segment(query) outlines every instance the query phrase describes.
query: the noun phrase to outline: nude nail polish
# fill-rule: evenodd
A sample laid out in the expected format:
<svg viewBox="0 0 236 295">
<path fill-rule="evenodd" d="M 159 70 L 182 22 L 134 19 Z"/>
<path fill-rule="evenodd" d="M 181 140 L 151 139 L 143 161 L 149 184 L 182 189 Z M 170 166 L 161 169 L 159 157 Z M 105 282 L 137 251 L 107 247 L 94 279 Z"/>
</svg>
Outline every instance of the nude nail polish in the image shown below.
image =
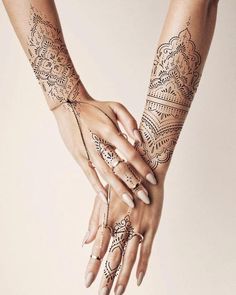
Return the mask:
<svg viewBox="0 0 236 295">
<path fill-rule="evenodd" d="M 105 195 L 101 190 L 98 194 L 98 195 L 102 201 L 106 204 L 107 204 L 107 199 Z"/>
<path fill-rule="evenodd" d="M 137 285 L 140 286 L 142 282 L 144 277 L 144 273 L 142 272 L 140 272 L 137 279 Z"/>
<path fill-rule="evenodd" d="M 86 242 L 89 237 L 90 233 L 90 231 L 87 231 L 82 242 L 82 248 L 84 246 Z"/>
<path fill-rule="evenodd" d="M 108 287 L 106 287 L 102 288 L 102 289 L 99 293 L 99 295 L 108 295 L 110 291 Z"/>
<path fill-rule="evenodd" d="M 122 295 L 124 292 L 124 286 L 123 285 L 119 285 L 117 288 L 116 293 L 115 291 L 115 295 Z"/>
<path fill-rule="evenodd" d="M 95 275 L 91 272 L 90 272 L 86 275 L 85 284 L 86 288 L 90 287 L 93 281 L 94 281 Z"/>
<path fill-rule="evenodd" d="M 142 200 L 145 204 L 150 204 L 150 200 L 148 196 L 148 193 L 147 192 L 143 190 L 139 190 L 137 193 L 138 198 Z"/>
<path fill-rule="evenodd" d="M 146 178 L 151 184 L 156 185 L 157 183 L 157 181 L 153 173 L 152 174 L 151 172 L 147 174 L 146 177 Z"/>
<path fill-rule="evenodd" d="M 123 201 L 129 206 L 129 207 L 134 208 L 134 203 L 130 196 L 126 193 L 125 192 L 122 196 Z"/>
<path fill-rule="evenodd" d="M 142 143 L 142 138 L 140 133 L 138 129 L 134 129 L 133 132 L 135 140 L 136 141 L 140 143 Z"/>
</svg>

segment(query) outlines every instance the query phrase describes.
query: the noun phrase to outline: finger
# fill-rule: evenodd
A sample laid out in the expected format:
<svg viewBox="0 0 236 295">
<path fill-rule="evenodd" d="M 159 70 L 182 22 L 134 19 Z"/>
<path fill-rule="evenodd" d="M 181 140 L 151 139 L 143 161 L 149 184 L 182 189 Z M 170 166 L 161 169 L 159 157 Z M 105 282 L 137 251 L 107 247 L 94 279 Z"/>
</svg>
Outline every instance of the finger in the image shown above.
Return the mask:
<svg viewBox="0 0 236 295">
<path fill-rule="evenodd" d="M 151 169 L 144 160 L 141 156 L 129 142 L 122 136 L 117 132 L 114 132 L 111 134 L 109 139 L 104 137 L 105 141 L 106 140 L 116 147 L 123 155 L 126 159 L 137 171 L 143 178 L 147 180 L 152 184 L 156 184 L 157 182 L 155 177 Z"/>
<path fill-rule="evenodd" d="M 110 249 L 106 260 L 104 269 L 104 273 L 102 277 L 100 286 L 99 290 L 100 290 L 99 294 L 103 295 L 107 295 L 109 294 L 113 284 L 113 282 L 119 271 L 122 259 L 125 249 L 129 235 L 130 235 L 131 225 L 130 221 L 129 216 L 126 216 L 119 222 L 115 224 L 114 229 L 114 235 Z"/>
<path fill-rule="evenodd" d="M 138 264 L 136 274 L 137 281 L 137 285 L 140 286 L 146 273 L 150 256 L 153 242 L 154 236 L 154 234 L 150 231 L 149 231 L 145 234 L 145 238 L 142 243 L 140 251 Z"/>
<path fill-rule="evenodd" d="M 92 212 L 90 217 L 88 229 L 85 235 L 82 243 L 82 247 L 86 244 L 90 243 L 95 239 L 97 232 L 99 224 L 99 214 L 101 205 L 100 198 L 97 196 L 95 199 Z"/>
<path fill-rule="evenodd" d="M 128 283 L 134 264 L 136 260 L 139 244 L 140 240 L 138 236 L 134 236 L 128 243 L 127 246 L 123 260 L 122 268 L 121 269 L 116 283 L 115 290 L 115 295 L 121 295 L 124 293 Z"/>
<path fill-rule="evenodd" d="M 93 246 L 91 255 L 87 266 L 85 277 L 85 286 L 88 287 L 91 285 L 96 278 L 103 258 L 107 250 L 109 243 L 111 235 L 110 227 L 106 227 L 100 226 L 97 232 L 96 239 Z"/>
<path fill-rule="evenodd" d="M 107 201 L 107 192 L 103 185 L 102 184 L 93 166 L 92 162 L 86 159 L 84 159 L 81 164 L 81 166 L 84 172 L 92 186 L 97 194 L 97 195 L 106 205 Z"/>
<path fill-rule="evenodd" d="M 92 134 L 92 139 L 94 142 L 96 150 L 106 163 L 112 170 L 128 187 L 128 188 L 132 189 L 133 193 L 145 203 L 150 205 L 150 201 L 148 197 L 148 193 L 141 183 L 140 179 L 134 171 L 131 166 L 122 160 L 116 152 L 113 146 L 112 146 L 106 141 L 102 139 L 98 136 L 96 134 Z"/>
<path fill-rule="evenodd" d="M 123 161 L 124 162 L 120 162 L 117 166 L 113 168 L 113 172 L 126 184 L 129 189 L 131 189 L 134 194 L 141 200 L 146 204 L 150 204 L 150 200 L 148 196 L 148 192 L 141 183 L 140 179 L 132 169 L 130 165 Z"/>
<path fill-rule="evenodd" d="M 129 136 L 136 141 L 140 143 L 142 143 L 142 137 L 138 129 L 137 123 L 135 119 L 127 109 L 125 106 L 119 103 L 111 103 L 110 105 L 116 115 L 117 119 L 122 125 Z"/>
<path fill-rule="evenodd" d="M 109 184 L 110 184 L 116 193 L 122 200 L 122 201 L 126 203 L 129 207 L 134 208 L 135 205 L 133 200 L 133 196 L 132 196 L 127 188 L 118 178 L 112 171 L 110 167 L 106 164 L 102 158 L 96 152 L 96 155 L 93 160 L 93 162 L 102 178 Z"/>
</svg>

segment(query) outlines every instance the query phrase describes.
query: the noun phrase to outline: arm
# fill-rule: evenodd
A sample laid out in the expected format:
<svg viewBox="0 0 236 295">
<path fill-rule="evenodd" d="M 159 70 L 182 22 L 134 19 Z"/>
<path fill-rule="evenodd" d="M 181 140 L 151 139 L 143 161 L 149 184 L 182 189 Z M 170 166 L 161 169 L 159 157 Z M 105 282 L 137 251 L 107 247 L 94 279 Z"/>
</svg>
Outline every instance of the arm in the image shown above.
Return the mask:
<svg viewBox="0 0 236 295">
<path fill-rule="evenodd" d="M 129 190 L 135 187 L 134 194 L 145 202 L 149 202 L 145 188 L 135 179 L 134 183 L 129 182 L 125 174 L 133 176 L 131 169 L 116 153 L 115 148 L 119 149 L 124 156 L 131 162 L 136 170 L 145 178 L 155 182 L 154 176 L 151 170 L 131 144 L 122 136 L 118 126 L 118 121 L 123 125 L 129 135 L 135 140 L 140 140 L 140 135 L 135 120 L 123 105 L 113 102 L 95 101 L 87 92 L 72 62 L 65 43 L 57 11 L 53 0 L 20 0 L 3 0 L 4 4 L 16 33 L 25 52 L 46 98 L 49 107 L 53 112 L 58 123 L 59 129 L 65 144 L 73 156 L 80 165 L 98 194 L 106 203 L 106 192 L 94 168 L 96 167 L 101 176 L 114 187 L 119 197 L 130 206 L 134 206 L 133 197 Z M 116 166 L 121 161 L 122 170 L 117 171 Z"/>
<path fill-rule="evenodd" d="M 114 233 L 105 264 L 104 274 L 101 281 L 99 294 L 108 295 L 110 292 L 118 271 L 120 271 L 115 284 L 115 295 L 123 294 L 128 283 L 133 266 L 137 256 L 140 240 L 141 244 L 136 274 L 138 286 L 140 285 L 146 273 L 153 242 L 160 218 L 162 209 L 164 192 L 164 179 L 177 141 L 198 85 L 214 31 L 217 8 L 217 1 L 186 0 L 171 0 L 169 9 L 162 32 L 154 60 L 146 104 L 140 126 L 141 133 L 143 137 L 144 143 L 136 147 L 158 176 L 159 181 L 156 186 L 148 186 L 149 194 L 152 200 L 150 207 L 137 201 L 135 209 L 129 212 L 111 192 L 111 201 L 106 209 L 97 198 L 90 220 L 89 231 L 84 242 L 89 243 L 95 239 L 92 251 L 92 255 L 87 266 L 85 283 L 87 287 L 91 285 L 97 275 L 101 262 L 98 258 L 103 258 L 108 248 L 110 238 L 109 229 L 113 228 Z M 108 213 L 108 218 L 103 222 L 103 211 Z M 103 227 L 97 226 L 104 223 Z M 144 239 L 139 240 L 143 235 Z"/>
<path fill-rule="evenodd" d="M 145 108 L 140 125 L 140 130 L 144 141 L 144 145 L 137 145 L 141 154 L 154 170 L 158 168 L 159 172 L 166 172 L 168 168 L 173 152 L 187 115 L 199 83 L 214 31 L 216 16 L 217 4 L 217 0 L 172 0 L 170 4 L 168 12 L 160 38 L 154 60 Z"/>
</svg>

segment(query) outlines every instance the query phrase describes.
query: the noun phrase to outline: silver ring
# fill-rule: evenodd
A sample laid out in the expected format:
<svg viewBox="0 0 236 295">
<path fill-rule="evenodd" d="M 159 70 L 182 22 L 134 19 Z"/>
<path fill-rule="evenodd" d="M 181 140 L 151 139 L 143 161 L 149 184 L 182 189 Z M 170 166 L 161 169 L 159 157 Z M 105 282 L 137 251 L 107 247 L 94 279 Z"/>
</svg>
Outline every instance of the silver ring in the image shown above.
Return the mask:
<svg viewBox="0 0 236 295">
<path fill-rule="evenodd" d="M 98 257 L 100 256 L 96 256 L 92 254 L 91 253 L 90 258 L 100 261 L 102 261 L 102 258 Z"/>
<path fill-rule="evenodd" d="M 144 239 L 144 236 L 142 234 L 134 232 L 132 236 L 132 238 L 136 236 L 139 237 L 139 243 L 142 243 Z"/>
</svg>

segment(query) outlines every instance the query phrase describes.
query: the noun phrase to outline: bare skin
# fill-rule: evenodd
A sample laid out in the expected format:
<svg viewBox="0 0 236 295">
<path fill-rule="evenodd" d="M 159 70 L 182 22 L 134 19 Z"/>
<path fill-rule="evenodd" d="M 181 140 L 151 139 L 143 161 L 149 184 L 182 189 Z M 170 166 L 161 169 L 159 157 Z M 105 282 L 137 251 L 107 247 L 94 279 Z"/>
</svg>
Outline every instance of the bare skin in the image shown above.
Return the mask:
<svg viewBox="0 0 236 295">
<path fill-rule="evenodd" d="M 86 235 L 85 243 L 89 243 L 95 240 L 92 251 L 92 255 L 87 266 L 85 278 L 85 284 L 88 288 L 96 278 L 102 261 L 93 257 L 103 258 L 108 250 L 99 291 L 99 295 L 108 295 L 111 291 L 112 287 L 115 281 L 114 291 L 116 295 L 122 295 L 125 291 L 140 247 L 137 270 L 136 269 L 137 284 L 140 285 L 146 273 L 153 242 L 160 220 L 163 202 L 165 178 L 173 152 L 198 85 L 211 42 L 215 25 L 218 1 L 182 0 L 171 0 L 170 4 L 154 60 L 146 103 L 140 125 L 140 130 L 143 140 L 143 144 L 137 144 L 136 148 L 151 167 L 158 178 L 158 183 L 155 187 L 146 183 L 151 201 L 151 205 L 146 205 L 137 200 L 136 207 L 128 212 L 121 202 L 115 197 L 115 193 L 112 189 L 106 226 L 98 226 L 104 224 L 103 217 L 107 209 L 98 198 L 95 200 L 94 209 L 90 218 L 89 231 Z M 139 233 L 145 237 L 140 245 L 140 236 L 134 233 Z M 112 238 L 108 227 L 114 228 Z M 112 239 L 111 247 L 107 246 Z"/>
<path fill-rule="evenodd" d="M 156 180 L 151 169 L 127 139 L 121 134 L 118 123 L 122 125 L 130 137 L 135 141 L 141 141 L 141 136 L 138 130 L 136 121 L 124 106 L 120 103 L 108 101 L 97 101 L 88 94 L 72 62 L 65 43 L 56 8 L 53 0 L 32 1 L 26 0 L 5 0 L 3 1 L 13 26 L 46 98 L 49 107 L 54 113 L 63 141 L 72 155 L 81 167 L 101 199 L 106 203 L 107 193 L 100 180 L 98 173 L 113 187 L 119 197 L 130 207 L 134 207 L 135 198 L 141 199 L 144 203 L 149 204 L 148 192 L 142 183 L 143 178 L 155 185 Z M 117 163 L 122 163 L 123 171 L 116 169 Z M 131 167 L 138 171 L 140 178 L 136 177 Z M 116 149 L 123 155 L 123 159 L 118 155 Z M 122 159 L 129 161 L 129 165 Z"/>
</svg>

